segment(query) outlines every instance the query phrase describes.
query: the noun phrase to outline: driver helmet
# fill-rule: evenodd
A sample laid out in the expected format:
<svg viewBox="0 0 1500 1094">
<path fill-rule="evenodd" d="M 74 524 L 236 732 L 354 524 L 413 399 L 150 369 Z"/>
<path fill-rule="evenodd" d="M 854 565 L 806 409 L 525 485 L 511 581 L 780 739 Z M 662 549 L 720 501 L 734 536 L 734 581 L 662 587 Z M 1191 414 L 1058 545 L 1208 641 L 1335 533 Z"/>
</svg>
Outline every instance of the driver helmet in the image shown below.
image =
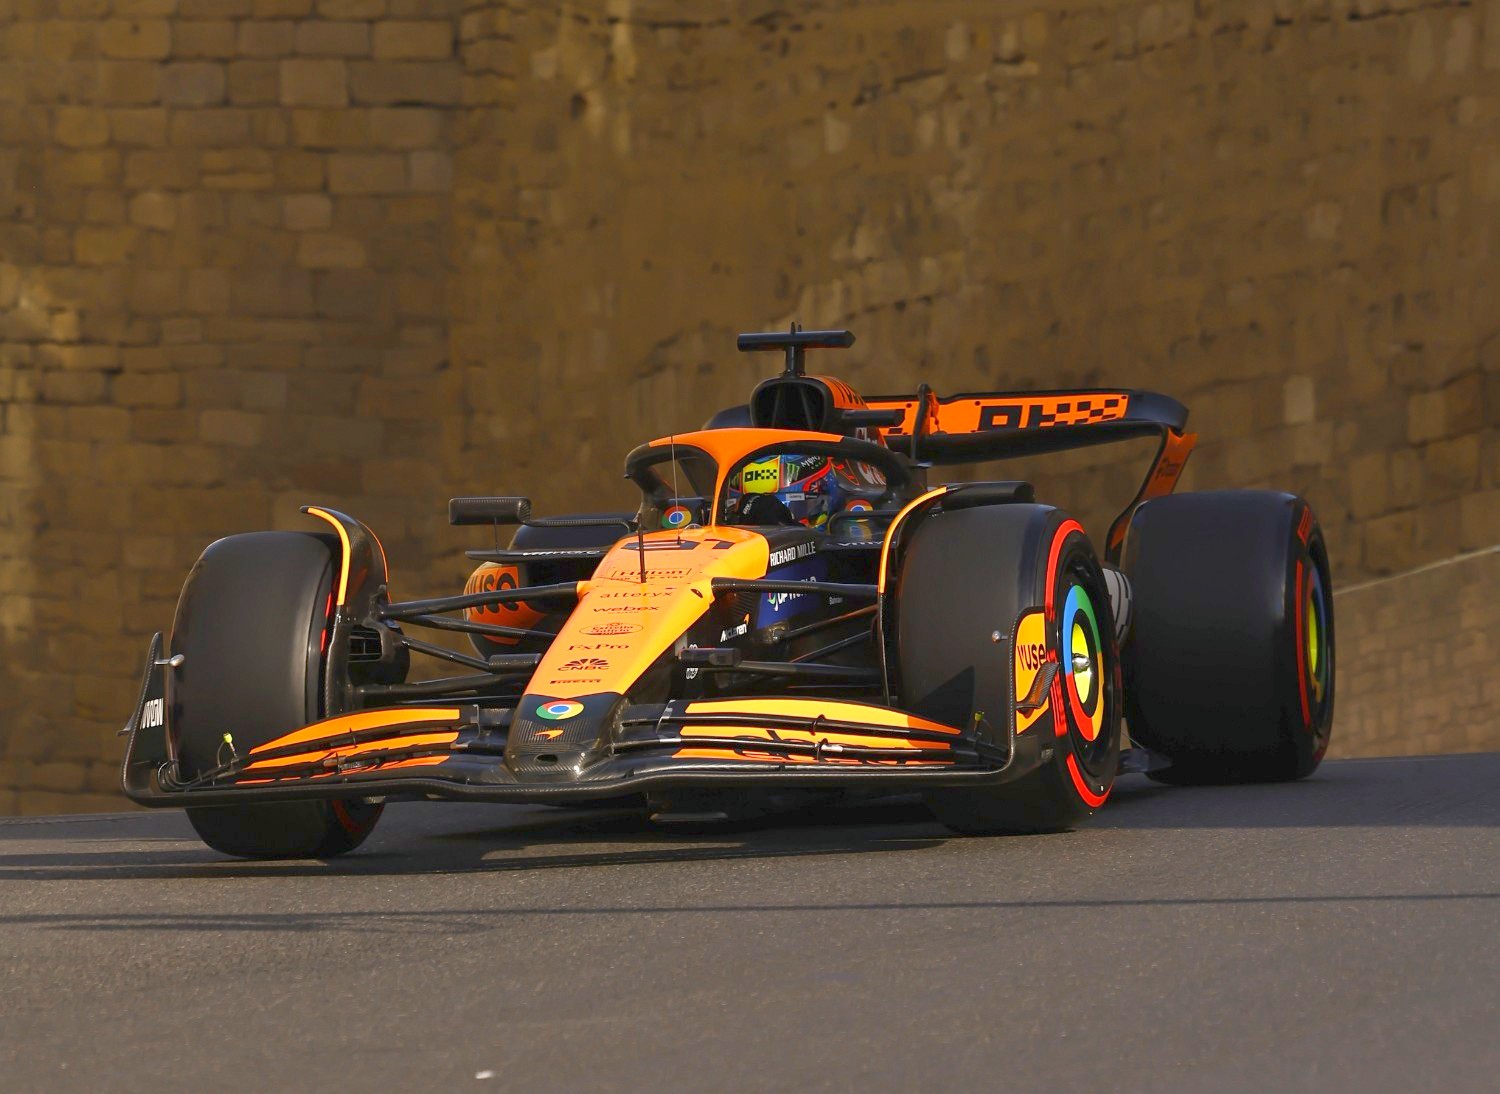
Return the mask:
<svg viewBox="0 0 1500 1094">
<path fill-rule="evenodd" d="M 781 454 L 748 461 L 731 480 L 728 490 L 731 502 L 737 509 L 743 509 L 749 500 L 757 496 L 772 496 L 785 507 L 795 521 L 811 528 L 824 527 L 832 516 L 847 509 L 869 511 L 885 488 L 884 477 L 879 470 L 866 464 L 822 455 Z"/>
</svg>

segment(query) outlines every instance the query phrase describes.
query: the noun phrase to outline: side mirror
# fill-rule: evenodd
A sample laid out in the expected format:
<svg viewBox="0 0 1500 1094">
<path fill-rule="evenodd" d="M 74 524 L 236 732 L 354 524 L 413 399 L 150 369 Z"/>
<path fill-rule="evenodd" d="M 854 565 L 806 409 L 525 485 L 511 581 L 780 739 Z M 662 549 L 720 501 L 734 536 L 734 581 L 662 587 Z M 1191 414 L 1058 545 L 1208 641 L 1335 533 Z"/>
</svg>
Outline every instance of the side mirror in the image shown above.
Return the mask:
<svg viewBox="0 0 1500 1094">
<path fill-rule="evenodd" d="M 453 526 L 472 525 L 526 524 L 531 518 L 531 501 L 524 497 L 460 497 L 450 499 L 448 507 L 449 521 Z"/>
</svg>

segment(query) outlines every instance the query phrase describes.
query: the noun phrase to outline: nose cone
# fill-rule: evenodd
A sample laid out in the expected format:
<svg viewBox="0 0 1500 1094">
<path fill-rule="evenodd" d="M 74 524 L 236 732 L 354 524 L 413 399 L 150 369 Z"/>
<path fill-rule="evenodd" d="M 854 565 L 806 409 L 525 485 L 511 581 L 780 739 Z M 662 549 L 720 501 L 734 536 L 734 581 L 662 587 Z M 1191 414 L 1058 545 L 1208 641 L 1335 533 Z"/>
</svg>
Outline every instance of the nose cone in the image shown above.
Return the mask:
<svg viewBox="0 0 1500 1094">
<path fill-rule="evenodd" d="M 505 754 L 507 766 L 519 781 L 568 781 L 577 778 L 593 757 L 601 753 L 608 741 L 610 727 L 623 699 L 619 693 L 599 693 L 572 699 L 558 699 L 529 695 L 523 697 L 512 721 Z"/>
<path fill-rule="evenodd" d="M 707 580 L 717 576 L 763 577 L 770 557 L 766 539 L 758 534 L 735 528 L 702 528 L 660 533 L 621 543 L 606 556 L 534 674 L 513 718 L 506 760 L 518 778 L 576 778 L 596 748 L 604 744 L 616 709 L 640 680 L 711 607 L 713 598 Z"/>
</svg>

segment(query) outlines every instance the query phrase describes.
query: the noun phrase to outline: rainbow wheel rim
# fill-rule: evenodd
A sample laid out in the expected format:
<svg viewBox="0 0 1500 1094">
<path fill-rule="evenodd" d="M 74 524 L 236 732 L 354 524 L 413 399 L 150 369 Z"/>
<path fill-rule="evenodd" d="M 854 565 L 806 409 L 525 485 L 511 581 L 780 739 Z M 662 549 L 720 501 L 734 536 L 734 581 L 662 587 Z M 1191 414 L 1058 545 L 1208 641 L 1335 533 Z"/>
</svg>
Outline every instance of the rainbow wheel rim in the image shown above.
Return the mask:
<svg viewBox="0 0 1500 1094">
<path fill-rule="evenodd" d="M 1065 690 L 1075 726 L 1086 741 L 1095 742 L 1103 731 L 1105 712 L 1104 694 L 1106 669 L 1096 612 L 1088 592 L 1079 584 L 1069 588 L 1060 619 L 1061 663 Z"/>
</svg>

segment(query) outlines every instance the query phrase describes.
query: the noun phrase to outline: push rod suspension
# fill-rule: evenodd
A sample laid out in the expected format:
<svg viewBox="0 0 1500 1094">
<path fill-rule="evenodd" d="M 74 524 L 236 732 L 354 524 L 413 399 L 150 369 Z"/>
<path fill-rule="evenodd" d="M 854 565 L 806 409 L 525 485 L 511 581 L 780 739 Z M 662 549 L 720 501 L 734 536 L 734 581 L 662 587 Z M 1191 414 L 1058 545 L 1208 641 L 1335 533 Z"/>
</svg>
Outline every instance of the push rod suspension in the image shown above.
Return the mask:
<svg viewBox="0 0 1500 1094">
<path fill-rule="evenodd" d="M 533 638 L 551 640 L 556 638 L 555 632 L 495 624 L 476 623 L 466 620 L 439 615 L 417 615 L 403 620 L 410 625 L 428 627 L 435 629 L 500 638 Z"/>
<path fill-rule="evenodd" d="M 394 603 L 378 607 L 377 618 L 401 620 L 437 613 L 483 606 L 552 600 L 576 600 L 579 595 L 578 582 L 569 582 L 550 585 Z"/>
<path fill-rule="evenodd" d="M 755 594 L 785 593 L 798 594 L 807 594 L 855 599 L 878 599 L 879 593 L 877 585 L 827 582 L 757 579 L 715 578 L 711 580 L 713 593 L 728 593 L 747 592 Z"/>
</svg>

